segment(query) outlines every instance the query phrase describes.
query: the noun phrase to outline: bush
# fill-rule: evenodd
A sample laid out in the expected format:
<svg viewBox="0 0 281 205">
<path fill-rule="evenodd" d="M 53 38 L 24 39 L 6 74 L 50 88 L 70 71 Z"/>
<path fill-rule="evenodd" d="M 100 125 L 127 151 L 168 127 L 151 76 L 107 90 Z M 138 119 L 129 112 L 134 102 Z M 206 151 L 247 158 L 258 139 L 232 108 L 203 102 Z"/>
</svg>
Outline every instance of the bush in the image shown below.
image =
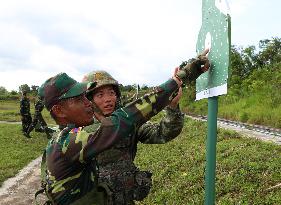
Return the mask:
<svg viewBox="0 0 281 205">
<path fill-rule="evenodd" d="M 18 95 L 14 95 L 8 94 L 6 95 L 0 95 L 0 100 L 19 100 L 19 96 Z"/>
</svg>

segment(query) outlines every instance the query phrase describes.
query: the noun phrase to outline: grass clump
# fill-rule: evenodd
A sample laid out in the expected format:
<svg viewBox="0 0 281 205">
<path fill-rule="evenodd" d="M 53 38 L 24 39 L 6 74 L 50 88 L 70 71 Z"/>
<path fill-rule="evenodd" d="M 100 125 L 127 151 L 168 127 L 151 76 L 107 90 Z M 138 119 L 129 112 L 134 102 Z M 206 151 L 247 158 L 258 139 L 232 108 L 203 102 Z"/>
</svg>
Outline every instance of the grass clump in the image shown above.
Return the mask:
<svg viewBox="0 0 281 205">
<path fill-rule="evenodd" d="M 0 124 L 0 157 L 0 187 L 7 178 L 15 176 L 19 171 L 31 161 L 41 155 L 47 143 L 47 138 L 45 133 L 40 133 L 32 132 L 31 134 L 32 138 L 27 138 L 22 135 L 21 129 L 21 125 Z"/>
</svg>

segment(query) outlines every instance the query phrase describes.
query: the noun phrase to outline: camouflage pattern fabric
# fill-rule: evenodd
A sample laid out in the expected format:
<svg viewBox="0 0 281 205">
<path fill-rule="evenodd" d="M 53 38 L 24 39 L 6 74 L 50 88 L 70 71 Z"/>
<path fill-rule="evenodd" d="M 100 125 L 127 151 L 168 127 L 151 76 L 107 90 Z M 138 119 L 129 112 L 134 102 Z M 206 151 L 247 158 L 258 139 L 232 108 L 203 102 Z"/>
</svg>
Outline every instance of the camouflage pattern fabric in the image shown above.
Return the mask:
<svg viewBox="0 0 281 205">
<path fill-rule="evenodd" d="M 77 128 L 69 125 L 60 132 L 58 136 L 50 140 L 47 146 L 46 151 L 47 175 L 46 179 L 48 183 L 47 186 L 49 197 L 53 200 L 55 204 L 70 204 L 76 201 L 83 198 L 95 188 L 97 183 L 98 169 L 95 158 L 100 153 L 111 146 L 119 140 L 130 141 L 135 135 L 137 128 L 143 124 L 169 104 L 171 97 L 178 87 L 177 83 L 171 79 L 158 87 L 154 92 L 139 99 L 135 102 L 125 107 L 117 109 L 112 115 L 103 119 L 98 129 L 94 132 L 88 133 L 81 128 Z M 92 204 L 90 200 L 88 204 Z M 93 198 L 93 204 L 95 202 Z"/>
<path fill-rule="evenodd" d="M 43 118 L 42 114 L 40 113 L 42 112 L 44 108 L 44 104 L 43 104 L 42 100 L 38 99 L 35 104 L 35 112 L 32 123 L 30 125 L 27 131 L 27 134 L 29 134 L 35 127 L 39 122 L 40 127 L 42 127 L 44 132 L 45 132 L 49 139 L 51 136 L 50 130 L 47 125 L 47 124 Z"/>
<path fill-rule="evenodd" d="M 89 92 L 104 85 L 111 85 L 118 86 L 118 81 L 117 81 L 108 73 L 106 71 L 98 70 L 99 71 L 94 71 L 87 74 L 83 77 L 82 82 L 92 82 L 96 84 L 94 85 L 92 90 L 89 90 Z M 119 88 L 117 92 L 118 98 L 120 94 Z"/>
<path fill-rule="evenodd" d="M 92 101 L 92 98 L 94 90 L 105 85 L 112 85 L 117 97 L 116 109 L 120 107 L 121 107 L 121 93 L 119 87 L 118 81 L 113 78 L 108 72 L 101 70 L 95 70 L 97 71 L 93 71 L 87 74 L 83 77 L 82 82 L 86 83 L 84 82 L 92 83 L 91 88 L 87 90 L 87 92 L 86 94 L 88 99 Z M 99 113 L 101 112 L 99 108 L 92 102 L 93 103 L 93 107 L 95 112 Z"/>
<path fill-rule="evenodd" d="M 30 125 L 32 121 L 32 119 L 30 111 L 30 100 L 25 96 L 23 96 L 20 101 L 20 111 L 22 123 L 22 130 L 25 134 L 27 132 L 28 128 Z"/>
<path fill-rule="evenodd" d="M 134 161 L 137 150 L 137 143 L 140 142 L 150 144 L 160 144 L 165 143 L 173 139 L 179 135 L 183 126 L 183 115 L 178 108 L 174 109 L 167 107 L 166 110 L 166 114 L 160 122 L 161 123 L 155 123 L 147 122 L 138 128 L 136 130 L 129 138 L 123 138 L 113 145 L 113 147 L 101 153 L 97 157 L 97 161 L 99 168 L 99 184 L 106 184 L 111 192 L 111 194 L 107 196 L 107 204 L 133 204 L 133 200 L 143 200 L 148 194 L 152 185 L 151 173 L 147 171 L 141 171 L 135 166 Z M 88 132 L 93 132 L 98 129 L 101 123 L 97 122 L 95 124 L 85 127 L 84 130 Z"/>
<path fill-rule="evenodd" d="M 86 91 L 89 85 L 89 87 L 93 84 L 91 83 L 78 83 L 77 81 L 70 77 L 65 73 L 60 73 L 55 76 L 50 78 L 42 84 L 40 88 L 38 90 L 38 95 L 40 96 L 44 96 L 44 104 L 48 111 L 56 104 L 61 100 L 73 97 L 80 95 Z"/>
</svg>

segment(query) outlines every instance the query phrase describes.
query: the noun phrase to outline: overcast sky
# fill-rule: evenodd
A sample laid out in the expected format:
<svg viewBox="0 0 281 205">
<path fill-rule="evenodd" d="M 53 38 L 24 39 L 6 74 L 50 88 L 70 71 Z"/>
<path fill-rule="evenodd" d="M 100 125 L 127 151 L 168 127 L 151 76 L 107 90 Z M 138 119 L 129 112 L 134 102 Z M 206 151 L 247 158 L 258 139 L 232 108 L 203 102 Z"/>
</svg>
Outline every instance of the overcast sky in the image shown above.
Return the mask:
<svg viewBox="0 0 281 205">
<path fill-rule="evenodd" d="M 187 0 L 78 0 L 74 1 L 68 0 L 50 0 L 46 1 L 40 0 L 0 0 L 0 84 L 10 91 L 15 90 L 22 84 L 35 85 L 40 85 L 48 78 L 64 71 L 80 82 L 84 74 L 94 70 L 100 69 L 108 71 L 123 85 L 138 83 L 142 85 L 157 85 L 163 82 L 171 76 L 173 69 L 183 61 L 195 56 L 197 36 L 201 26 L 201 1 Z M 280 14 L 281 3 L 277 0 L 228 0 L 232 19 L 232 44 L 239 46 L 257 45 L 260 40 L 275 37 L 281 37 Z"/>
</svg>

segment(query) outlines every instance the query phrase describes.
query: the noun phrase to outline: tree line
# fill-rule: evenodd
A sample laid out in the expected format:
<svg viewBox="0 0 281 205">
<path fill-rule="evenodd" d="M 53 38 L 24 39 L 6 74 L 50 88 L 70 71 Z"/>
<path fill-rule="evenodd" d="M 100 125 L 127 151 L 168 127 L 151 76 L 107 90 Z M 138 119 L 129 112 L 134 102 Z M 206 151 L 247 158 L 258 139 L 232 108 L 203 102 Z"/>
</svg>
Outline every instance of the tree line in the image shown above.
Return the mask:
<svg viewBox="0 0 281 205">
<path fill-rule="evenodd" d="M 270 92 L 273 98 L 277 98 L 276 97 L 275 93 L 280 92 L 281 88 L 281 38 L 277 37 L 274 37 L 270 39 L 259 40 L 258 47 L 252 45 L 244 48 L 240 46 L 231 45 L 229 76 L 228 83 L 230 90 L 229 94 L 240 95 L 240 96 L 255 90 L 255 91 L 262 87 L 267 91 Z M 19 86 L 19 91 L 14 91 L 8 92 L 4 86 L 0 86 L 0 96 L 18 96 L 23 90 L 35 96 L 37 94 L 37 90 L 39 86 L 33 84 L 30 88 L 27 84 L 22 84 L 24 85 Z M 124 85 L 120 84 L 121 91 L 128 92 L 134 92 L 137 87 L 142 90 L 147 90 L 151 88 L 146 85 L 140 86 L 136 84 L 132 85 Z M 193 100 L 195 93 L 195 84 L 188 87 L 192 92 L 189 94 L 191 99 Z M 273 101 L 279 101 L 279 94 L 277 99 Z M 264 85 L 266 82 L 267 86 Z"/>
<path fill-rule="evenodd" d="M 32 96 L 36 96 L 39 86 L 35 85 L 32 85 L 31 87 L 27 84 L 22 84 L 24 85 L 20 85 L 18 91 L 12 90 L 10 93 L 4 86 L 0 86 L 0 100 L 11 99 L 15 99 L 19 97 L 19 94 L 20 96 L 22 92 L 25 92 Z M 119 84 L 119 87 L 122 93 L 123 92 L 127 93 L 130 92 L 134 92 L 138 89 L 139 90 L 145 91 L 151 88 L 144 84 L 141 86 L 138 84 L 129 85 L 125 85 Z"/>
</svg>

